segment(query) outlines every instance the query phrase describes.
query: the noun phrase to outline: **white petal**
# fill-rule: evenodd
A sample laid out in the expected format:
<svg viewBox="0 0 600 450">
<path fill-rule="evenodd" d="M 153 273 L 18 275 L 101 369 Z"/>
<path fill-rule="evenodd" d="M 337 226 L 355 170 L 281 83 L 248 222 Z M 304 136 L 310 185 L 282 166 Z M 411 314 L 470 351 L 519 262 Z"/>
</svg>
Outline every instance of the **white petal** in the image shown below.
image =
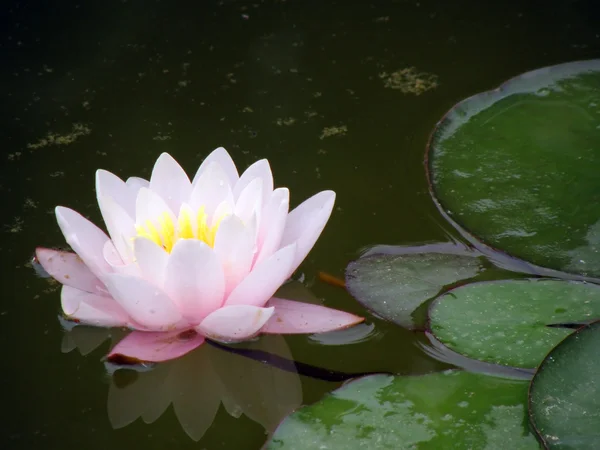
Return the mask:
<svg viewBox="0 0 600 450">
<path fill-rule="evenodd" d="M 274 313 L 274 308 L 264 308 L 248 305 L 237 305 L 233 306 L 226 306 L 217 310 L 204 319 L 200 325 L 196 327 L 196 330 L 211 339 L 223 342 L 238 342 L 246 340 L 255 336 Z"/>
<path fill-rule="evenodd" d="M 105 243 L 103 251 L 103 255 L 106 262 L 110 265 L 113 272 L 133 276 L 141 276 L 141 272 L 138 265 L 133 262 L 125 263 L 122 259 L 119 253 L 111 241 L 110 240 Z"/>
<path fill-rule="evenodd" d="M 147 188 L 141 188 L 136 199 L 136 224 L 144 226 L 147 219 L 156 224 L 158 219 L 166 212 L 175 225 L 176 219 L 174 213 L 162 198 L 158 194 Z"/>
<path fill-rule="evenodd" d="M 195 325 L 201 322 L 204 318 L 222 305 L 224 299 L 225 279 L 220 262 L 214 251 L 203 242 L 192 239 L 180 239 L 175 245 L 170 255 L 166 268 L 166 276 L 164 286 L 165 290 L 179 308 L 186 320 Z"/>
<path fill-rule="evenodd" d="M 152 241 L 142 237 L 137 237 L 134 242 L 135 257 L 143 278 L 162 288 L 164 284 L 166 268 L 168 260 L 168 254 L 163 248 Z"/>
<path fill-rule="evenodd" d="M 77 320 L 84 324 L 88 325 L 104 327 L 117 327 L 128 326 L 130 323 L 130 318 L 123 308 L 112 298 L 98 295 L 86 292 L 66 285 L 62 287 L 61 296 L 61 304 L 63 311 L 69 318 Z"/>
<path fill-rule="evenodd" d="M 233 204 L 233 196 L 230 184 L 227 175 L 218 163 L 213 162 L 206 168 L 195 182 L 192 191 L 190 199 L 190 205 L 193 210 L 197 210 L 203 205 L 206 213 L 211 218 L 221 202 L 226 201 Z"/>
<path fill-rule="evenodd" d="M 255 179 L 261 180 L 262 188 L 262 203 L 266 204 L 270 198 L 274 185 L 272 172 L 268 160 L 262 159 L 254 163 L 246 169 L 233 189 L 234 198 L 237 202 L 242 192 L 246 187 L 249 184 Z"/>
<path fill-rule="evenodd" d="M 156 193 L 160 195 L 173 212 L 178 211 L 182 202 L 188 201 L 191 191 L 191 184 L 187 175 L 180 165 L 167 153 L 162 153 L 154 165 L 151 177 L 149 188 Z"/>
<path fill-rule="evenodd" d="M 55 210 L 57 221 L 67 242 L 95 275 L 102 280 L 103 275 L 112 271 L 109 265 L 103 258 L 103 250 L 105 242 L 109 240 L 108 236 L 104 232 L 91 222 L 72 209 L 58 206 Z"/>
<path fill-rule="evenodd" d="M 105 277 L 106 285 L 113 298 L 119 303 L 132 319 L 148 329 L 154 331 L 171 331 L 181 327 L 182 315 L 166 293 L 151 283 L 143 279 L 120 274 L 110 274 Z"/>
<path fill-rule="evenodd" d="M 208 223 L 210 226 L 214 226 L 218 222 L 222 221 L 226 217 L 233 214 L 234 202 L 233 204 L 232 197 L 228 199 L 223 201 L 218 205 Z"/>
<path fill-rule="evenodd" d="M 88 292 L 100 295 L 107 295 L 106 287 L 90 270 L 76 253 L 67 252 L 40 247 L 36 249 L 36 256 L 38 261 L 47 273 L 60 283 L 66 285 Z"/>
<path fill-rule="evenodd" d="M 124 263 L 129 263 L 133 261 L 133 253 L 132 240 L 136 235 L 135 224 L 133 218 L 125 210 L 113 197 L 98 196 L 98 202 L 103 218 L 112 241 L 120 256 Z"/>
<path fill-rule="evenodd" d="M 227 296 L 246 276 L 250 271 L 254 255 L 255 246 L 254 231 L 248 227 L 236 216 L 229 216 L 222 221 L 216 234 L 214 247 L 214 251 L 218 257 L 224 272 L 226 281 L 225 296 Z"/>
<path fill-rule="evenodd" d="M 260 179 L 256 178 L 247 185 L 245 187 L 240 194 L 236 202 L 234 210 L 234 214 L 240 218 L 246 224 L 254 214 L 259 225 L 261 221 L 261 215 L 263 202 L 263 198 L 262 194 L 263 190 L 263 184 Z"/>
<path fill-rule="evenodd" d="M 145 179 L 138 177 L 129 177 L 126 181 L 126 185 L 135 193 L 134 198 L 136 198 L 138 193 L 139 189 L 143 187 L 148 188 L 149 186 L 149 181 Z"/>
<path fill-rule="evenodd" d="M 193 179 L 193 185 L 195 186 L 202 173 L 207 169 L 210 164 L 214 162 L 218 163 L 221 168 L 224 172 L 229 182 L 230 186 L 235 186 L 239 178 L 238 172 L 232 159 L 228 153 L 223 147 L 219 147 L 209 154 L 203 161 Z"/>
<path fill-rule="evenodd" d="M 294 242 L 297 244 L 296 255 L 288 276 L 291 275 L 304 259 L 312 248 L 325 226 L 331 214 L 335 200 L 335 192 L 331 191 L 322 191 L 305 201 L 288 214 L 282 239 L 281 246 L 285 246 Z"/>
<path fill-rule="evenodd" d="M 296 253 L 295 243 L 283 248 L 278 251 L 269 258 L 254 267 L 250 273 L 233 291 L 226 300 L 225 305 L 247 305 L 262 306 L 268 301 L 287 278 Z"/>
<path fill-rule="evenodd" d="M 256 263 L 259 263 L 272 255 L 280 246 L 289 210 L 289 190 L 286 188 L 277 188 L 273 193 L 267 204 L 263 210 L 263 214 L 258 235 L 258 248 L 259 250 L 257 254 Z"/>
<path fill-rule="evenodd" d="M 121 206 L 126 213 L 132 218 L 135 216 L 135 201 L 137 193 L 137 189 L 132 187 L 110 172 L 101 169 L 96 172 L 96 194 L 99 201 L 101 197 L 111 197 L 117 204 Z"/>
</svg>

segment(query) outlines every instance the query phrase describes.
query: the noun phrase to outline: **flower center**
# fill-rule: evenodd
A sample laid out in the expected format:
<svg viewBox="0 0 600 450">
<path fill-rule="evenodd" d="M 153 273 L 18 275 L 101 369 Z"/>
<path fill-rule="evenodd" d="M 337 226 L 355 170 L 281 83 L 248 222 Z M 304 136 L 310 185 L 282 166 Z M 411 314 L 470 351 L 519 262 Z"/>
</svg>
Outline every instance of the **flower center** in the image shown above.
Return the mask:
<svg viewBox="0 0 600 450">
<path fill-rule="evenodd" d="M 165 212 L 160 215 L 156 221 L 146 220 L 144 223 L 136 225 L 136 230 L 139 237 L 143 237 L 151 240 L 161 247 L 166 251 L 170 253 L 177 240 L 182 239 L 198 239 L 213 247 L 217 231 L 222 218 L 216 219 L 212 225 L 208 225 L 208 217 L 203 206 L 202 206 L 195 215 L 190 208 L 183 208 L 177 218 L 175 224 L 170 213 Z"/>
</svg>

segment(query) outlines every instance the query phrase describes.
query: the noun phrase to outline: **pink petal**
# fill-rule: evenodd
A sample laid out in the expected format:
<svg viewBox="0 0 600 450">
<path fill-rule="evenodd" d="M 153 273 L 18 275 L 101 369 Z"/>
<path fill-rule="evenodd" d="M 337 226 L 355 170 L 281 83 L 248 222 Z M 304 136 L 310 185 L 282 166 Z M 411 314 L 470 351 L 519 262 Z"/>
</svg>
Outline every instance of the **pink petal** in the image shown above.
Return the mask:
<svg viewBox="0 0 600 450">
<path fill-rule="evenodd" d="M 264 261 L 256 265 L 247 277 L 234 289 L 225 302 L 226 305 L 244 305 L 263 306 L 283 283 L 287 278 L 296 253 L 295 243 L 281 249 Z"/>
<path fill-rule="evenodd" d="M 294 242 L 297 244 L 296 256 L 288 275 L 289 277 L 305 258 L 316 242 L 327 222 L 331 214 L 335 200 L 335 192 L 331 191 L 323 191 L 308 199 L 293 210 L 288 216 L 286 220 L 286 224 L 281 243 L 282 247 L 288 245 Z"/>
<path fill-rule="evenodd" d="M 133 331 L 118 343 L 111 351 L 108 356 L 109 361 L 116 359 L 120 356 L 146 362 L 161 362 L 178 358 L 193 350 L 205 342 L 205 337 L 197 333 L 193 330 L 186 331 L 160 332 L 153 332 Z"/>
<path fill-rule="evenodd" d="M 116 203 L 120 205 L 129 216 L 133 218 L 135 214 L 135 201 L 138 189 L 132 187 L 123 181 L 117 176 L 110 172 L 101 169 L 96 172 L 96 194 L 98 199 L 102 197 L 111 197 Z"/>
<path fill-rule="evenodd" d="M 273 191 L 273 175 L 268 160 L 264 159 L 257 161 L 247 168 L 234 186 L 233 191 L 236 202 L 245 188 L 249 184 L 255 179 L 259 179 L 261 181 L 263 198 L 262 199 L 262 204 L 266 204 L 268 201 Z"/>
<path fill-rule="evenodd" d="M 91 222 L 73 210 L 65 207 L 58 206 L 55 210 L 57 221 L 67 242 L 79 256 L 94 275 L 101 279 L 104 274 L 108 273 L 112 270 L 103 257 L 103 250 L 105 242 L 110 240 L 103 231 Z"/>
<path fill-rule="evenodd" d="M 233 196 L 230 183 L 227 175 L 218 163 L 212 162 L 202 173 L 194 183 L 190 199 L 190 205 L 194 211 L 204 206 L 207 216 L 212 217 L 219 204 L 224 201 L 233 204 Z"/>
<path fill-rule="evenodd" d="M 226 286 L 224 296 L 226 296 L 247 276 L 250 271 L 254 255 L 255 245 L 254 230 L 247 226 L 237 217 L 233 215 L 224 219 L 220 225 L 215 238 L 214 251 L 218 257 L 224 273 Z"/>
<path fill-rule="evenodd" d="M 93 274 L 78 255 L 74 253 L 43 248 L 40 247 L 36 249 L 36 255 L 37 259 L 47 273 L 63 285 L 67 285 L 85 291 L 101 295 L 108 295 L 106 288 L 102 282 Z"/>
<path fill-rule="evenodd" d="M 105 244 L 103 251 L 103 255 L 105 260 L 110 266 L 113 272 L 127 275 L 132 276 L 141 277 L 141 271 L 139 267 L 136 263 L 132 262 L 124 262 L 112 241 L 108 240 Z M 130 258 L 133 260 L 133 257 Z"/>
<path fill-rule="evenodd" d="M 322 306 L 277 298 L 270 299 L 267 305 L 275 308 L 275 312 L 271 318 L 261 330 L 262 333 L 277 334 L 287 334 L 320 333 L 347 328 L 357 324 L 363 322 L 364 318 L 356 315 Z"/>
<path fill-rule="evenodd" d="M 274 308 L 264 308 L 248 305 L 237 305 L 233 306 L 226 306 L 217 310 L 205 318 L 200 325 L 196 326 L 196 330 L 211 339 L 222 342 L 240 342 L 246 340 L 255 336 L 274 313 Z"/>
<path fill-rule="evenodd" d="M 146 220 L 150 220 L 156 226 L 160 217 L 165 213 L 167 213 L 174 225 L 176 223 L 176 219 L 174 213 L 160 195 L 149 189 L 142 187 L 139 191 L 136 200 L 136 224 L 141 225 L 145 225 Z"/>
<path fill-rule="evenodd" d="M 126 326 L 130 323 L 130 319 L 128 315 L 119 305 L 114 299 L 83 291 L 66 285 L 62 287 L 61 296 L 61 303 L 63 311 L 69 318 L 77 320 L 84 324 L 102 327 L 117 327 Z"/>
<path fill-rule="evenodd" d="M 219 221 L 228 216 L 233 214 L 233 207 L 235 206 L 232 200 L 232 196 L 227 199 L 222 201 L 216 208 L 213 214 L 211 219 L 209 221 L 210 226 L 215 225 Z"/>
<path fill-rule="evenodd" d="M 148 281 L 143 279 L 120 274 L 111 274 L 106 276 L 105 282 L 109 291 L 115 300 L 119 303 L 132 319 L 150 330 L 157 331 L 165 331 L 181 328 L 182 315 L 167 294 Z"/>
<path fill-rule="evenodd" d="M 239 178 L 237 169 L 232 159 L 228 153 L 223 147 L 219 147 L 209 154 L 203 161 L 194 177 L 192 184 L 195 186 L 199 178 L 206 169 L 214 162 L 218 163 L 222 170 L 226 176 L 230 186 L 235 186 Z"/>
<path fill-rule="evenodd" d="M 250 220 L 252 216 L 256 216 L 258 222 L 260 224 L 263 201 L 263 184 L 261 180 L 257 178 L 255 178 L 242 190 L 235 204 L 234 214 L 239 217 L 242 221 L 246 223 Z"/>
<path fill-rule="evenodd" d="M 272 192 L 271 197 L 263 210 L 258 237 L 258 245 L 259 251 L 257 254 L 256 263 L 259 263 L 272 255 L 280 246 L 283 233 L 289 209 L 289 190 L 286 188 L 279 188 Z"/>
<path fill-rule="evenodd" d="M 170 255 L 167 263 L 164 290 L 178 307 L 185 319 L 194 325 L 200 323 L 204 318 L 222 305 L 224 299 L 225 279 L 219 259 L 213 250 L 203 242 L 195 239 L 180 239 L 175 245 Z"/>
<path fill-rule="evenodd" d="M 137 234 L 133 217 L 129 215 L 123 207 L 112 197 L 98 195 L 98 202 L 103 218 L 112 241 L 120 256 L 124 263 L 128 263 L 133 261 L 133 248 L 131 244 L 133 239 Z"/>
<path fill-rule="evenodd" d="M 131 189 L 134 195 L 134 198 L 137 198 L 137 194 L 140 188 L 144 187 L 147 188 L 149 187 L 149 181 L 139 177 L 129 177 L 126 181 L 126 185 Z"/>
<path fill-rule="evenodd" d="M 139 237 L 134 240 L 134 248 L 136 261 L 140 269 L 142 277 L 161 288 L 164 284 L 166 269 L 169 254 L 161 247 L 147 238 Z"/>
<path fill-rule="evenodd" d="M 151 176 L 149 188 L 163 198 L 172 211 L 179 211 L 182 202 L 187 202 L 191 192 L 191 184 L 187 175 L 180 165 L 167 152 L 160 155 L 155 164 Z"/>
</svg>

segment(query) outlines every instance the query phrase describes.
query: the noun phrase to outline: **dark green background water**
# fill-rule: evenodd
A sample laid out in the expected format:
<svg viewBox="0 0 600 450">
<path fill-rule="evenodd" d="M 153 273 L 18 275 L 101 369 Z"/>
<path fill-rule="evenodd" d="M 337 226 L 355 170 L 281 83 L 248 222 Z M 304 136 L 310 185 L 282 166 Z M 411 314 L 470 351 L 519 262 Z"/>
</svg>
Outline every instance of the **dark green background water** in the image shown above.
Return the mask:
<svg viewBox="0 0 600 450">
<path fill-rule="evenodd" d="M 373 318 L 342 290 L 315 280 L 319 269 L 342 277 L 346 263 L 373 244 L 409 244 L 443 240 L 450 230 L 429 199 L 422 162 L 425 145 L 435 123 L 456 102 L 528 70 L 557 63 L 600 56 L 600 13 L 591 1 L 519 1 L 483 2 L 474 0 L 370 1 L 135 1 L 3 2 L 0 14 L 1 92 L 0 161 L 2 284 L 0 331 L 3 353 L 0 381 L 2 390 L 0 449 L 108 448 L 259 449 L 267 437 L 263 428 L 243 415 L 236 420 L 221 407 L 212 426 L 197 444 L 183 432 L 171 409 L 153 424 L 136 423 L 113 431 L 107 416 L 107 398 L 110 381 L 100 360 L 108 348 L 106 343 L 85 357 L 77 351 L 61 353 L 63 331 L 58 321 L 59 293 L 26 266 L 36 245 L 59 246 L 64 242 L 51 211 L 56 204 L 72 207 L 100 223 L 94 193 L 94 170 L 103 167 L 123 177 L 134 175 L 148 176 L 156 157 L 165 150 L 173 155 L 191 175 L 208 152 L 219 145 L 228 148 L 241 170 L 258 158 L 269 158 L 278 185 L 289 186 L 294 204 L 325 188 L 338 192 L 337 208 L 320 240 L 301 268 L 314 294 L 331 306 L 365 315 L 375 330 L 361 341 L 342 346 L 322 345 L 308 336 L 286 338 L 295 360 L 347 372 L 386 370 L 404 373 L 421 373 L 441 368 L 415 345 L 419 337 Z M 437 77 L 439 86 L 418 96 L 386 87 L 380 75 L 411 67 Z M 304 402 L 311 402 L 338 385 L 302 377 Z M 34 145 L 49 134 L 71 135 L 75 123 L 90 131 L 68 145 Z M 345 135 L 322 136 L 328 127 L 346 127 Z"/>
</svg>

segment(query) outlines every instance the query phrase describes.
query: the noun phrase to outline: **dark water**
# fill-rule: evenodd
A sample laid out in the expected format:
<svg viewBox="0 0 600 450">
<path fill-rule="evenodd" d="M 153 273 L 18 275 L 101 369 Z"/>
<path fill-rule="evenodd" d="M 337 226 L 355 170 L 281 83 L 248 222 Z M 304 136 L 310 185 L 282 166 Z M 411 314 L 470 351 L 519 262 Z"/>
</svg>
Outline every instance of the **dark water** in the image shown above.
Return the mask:
<svg viewBox="0 0 600 450">
<path fill-rule="evenodd" d="M 192 174 L 210 149 L 224 145 L 242 169 L 259 158 L 269 158 L 278 185 L 289 186 L 294 204 L 324 188 L 338 192 L 337 207 L 321 239 L 300 269 L 310 290 L 327 305 L 367 316 L 366 338 L 344 345 L 321 344 L 313 337 L 300 336 L 265 343 L 265 348 L 303 363 L 345 372 L 383 371 L 422 373 L 441 368 L 415 345 L 421 337 L 389 325 L 369 315 L 343 290 L 316 280 L 318 270 L 342 277 L 347 262 L 373 244 L 409 244 L 445 240 L 449 229 L 429 199 L 422 162 L 425 144 L 434 125 L 454 103 L 532 68 L 600 56 L 600 14 L 593 1 L 370 1 L 223 1 L 219 2 L 119 1 L 3 2 L 0 21 L 2 146 L 0 180 L 3 216 L 0 224 L 3 280 L 0 319 L 3 359 L 0 375 L 3 402 L 0 447 L 8 449 L 109 448 L 258 449 L 266 439 L 265 426 L 275 426 L 282 409 L 318 399 L 340 383 L 293 375 L 239 357 L 223 356 L 214 347 L 172 371 L 183 416 L 210 421 L 205 410 L 214 391 L 197 389 L 198 383 L 216 383 L 229 393 L 211 426 L 197 444 L 187 436 L 171 406 L 151 425 L 140 420 L 114 431 L 108 415 L 135 409 L 159 395 L 162 379 L 132 372 L 111 380 L 102 362 L 109 340 L 84 356 L 74 346 L 86 353 L 108 336 L 103 330 L 76 330 L 66 335 L 59 322 L 59 291 L 45 280 L 35 277 L 27 263 L 36 245 L 59 246 L 64 242 L 51 212 L 56 204 L 72 207 L 100 223 L 93 189 L 95 169 L 104 168 L 123 176 L 147 176 L 158 154 L 167 150 Z M 210 378 L 202 371 L 208 360 L 216 375 Z M 405 74 L 404 83 L 395 84 L 394 74 Z M 272 395 L 267 386 L 276 386 L 281 395 Z M 200 424 L 186 424 L 201 435 Z"/>
</svg>

